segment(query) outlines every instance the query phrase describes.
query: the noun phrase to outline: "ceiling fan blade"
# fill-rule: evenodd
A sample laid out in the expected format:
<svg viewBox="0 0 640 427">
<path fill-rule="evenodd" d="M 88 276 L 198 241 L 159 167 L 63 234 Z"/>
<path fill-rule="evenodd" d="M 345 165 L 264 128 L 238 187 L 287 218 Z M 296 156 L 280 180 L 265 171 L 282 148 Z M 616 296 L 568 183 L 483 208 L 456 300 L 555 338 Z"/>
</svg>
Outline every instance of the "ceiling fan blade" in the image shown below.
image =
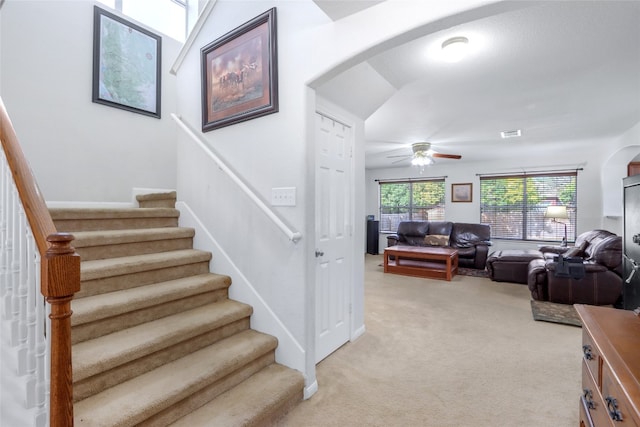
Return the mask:
<svg viewBox="0 0 640 427">
<path fill-rule="evenodd" d="M 391 156 L 387 156 L 387 158 L 399 158 L 401 157 L 408 158 L 412 157 L 412 155 L 395 155 Z"/>
<path fill-rule="evenodd" d="M 461 159 L 462 157 L 461 155 L 447 154 L 433 152 L 432 157 L 454 159 Z"/>
<path fill-rule="evenodd" d="M 406 156 L 406 158 L 397 160 L 392 162 L 392 164 L 395 164 L 403 162 L 408 160 L 412 157 L 410 156 Z"/>
</svg>

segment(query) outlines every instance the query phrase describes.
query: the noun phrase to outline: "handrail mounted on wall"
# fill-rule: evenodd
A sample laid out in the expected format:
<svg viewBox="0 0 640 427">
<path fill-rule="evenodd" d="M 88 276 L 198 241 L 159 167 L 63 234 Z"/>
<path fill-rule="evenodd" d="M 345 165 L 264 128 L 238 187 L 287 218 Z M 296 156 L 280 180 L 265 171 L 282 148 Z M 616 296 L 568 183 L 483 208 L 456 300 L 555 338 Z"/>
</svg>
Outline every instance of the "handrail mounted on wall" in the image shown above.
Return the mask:
<svg viewBox="0 0 640 427">
<path fill-rule="evenodd" d="M 261 198 L 256 195 L 244 182 L 241 178 L 226 165 L 223 160 L 218 157 L 191 129 L 180 117 L 172 113 L 171 116 L 176 122 L 199 147 L 203 149 L 212 160 L 216 163 L 218 167 L 228 175 L 259 208 L 277 225 L 290 240 L 296 243 L 302 238 L 302 234 L 293 230 L 285 224 L 279 216 L 263 202 Z"/>
</svg>

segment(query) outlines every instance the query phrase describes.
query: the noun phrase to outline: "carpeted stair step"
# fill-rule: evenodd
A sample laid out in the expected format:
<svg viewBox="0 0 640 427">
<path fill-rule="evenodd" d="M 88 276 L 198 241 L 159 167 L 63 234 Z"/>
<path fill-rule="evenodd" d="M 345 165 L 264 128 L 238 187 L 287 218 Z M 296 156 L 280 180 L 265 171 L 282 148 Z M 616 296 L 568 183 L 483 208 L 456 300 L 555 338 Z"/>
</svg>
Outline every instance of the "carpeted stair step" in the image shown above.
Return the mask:
<svg viewBox="0 0 640 427">
<path fill-rule="evenodd" d="M 122 230 L 92 231 L 73 232 L 75 239 L 72 244 L 76 251 L 81 257 L 83 261 L 146 254 L 150 253 L 192 248 L 192 240 L 195 233 L 192 228 L 166 227 L 153 228 Z"/>
<path fill-rule="evenodd" d="M 120 329 L 137 325 L 207 304 L 224 300 L 228 297 L 228 288 L 232 282 L 228 276 L 209 273 L 102 294 L 72 300 L 73 315 L 71 320 L 73 329 L 72 338 L 74 344 L 111 333 Z"/>
<path fill-rule="evenodd" d="M 272 425 L 303 399 L 304 376 L 299 372 L 275 363 L 264 368 L 237 386 L 221 395 L 202 407 L 171 424 L 170 427 L 207 427 L 214 426 L 237 427 L 263 426 Z"/>
<path fill-rule="evenodd" d="M 146 425 L 166 425 L 191 412 L 205 403 L 238 384 L 256 372 L 274 362 L 274 352 L 278 341 L 273 337 L 250 330 L 247 330 L 215 343 L 179 359 L 173 361 L 76 403 L 74 407 L 75 426 L 123 426 Z"/>
<path fill-rule="evenodd" d="M 83 261 L 81 265 L 81 290 L 76 295 L 76 299 L 88 296 L 177 279 L 209 272 L 209 262 L 212 258 L 211 253 L 192 249 L 183 250 L 99 260 Z"/>
<path fill-rule="evenodd" d="M 136 196 L 140 208 L 96 208 L 50 209 L 58 230 L 75 234 L 73 245 L 81 257 L 81 289 L 72 301 L 73 383 L 75 426 L 166 426 L 182 418 L 181 425 L 265 425 L 278 419 L 302 399 L 304 384 L 301 373 L 275 363 L 276 338 L 250 329 L 251 306 L 228 299 L 231 277 L 210 273 L 211 253 L 193 249 L 194 229 L 178 227 L 179 211 L 175 209 L 176 192 Z"/>
<path fill-rule="evenodd" d="M 71 232 L 105 230 L 174 227 L 178 226 L 179 210 L 169 208 L 50 208 L 49 210 L 57 230 L 61 232 Z"/>
<path fill-rule="evenodd" d="M 140 208 L 151 208 L 158 207 L 175 208 L 176 198 L 177 200 L 177 195 L 176 191 L 169 191 L 171 192 L 166 192 L 146 194 L 137 195 L 136 199 Z"/>
<path fill-rule="evenodd" d="M 249 329 L 249 319 L 252 313 L 252 307 L 229 299 L 200 307 L 77 344 L 73 345 L 74 389 L 75 400 L 80 400 L 143 373 L 235 334 Z"/>
</svg>

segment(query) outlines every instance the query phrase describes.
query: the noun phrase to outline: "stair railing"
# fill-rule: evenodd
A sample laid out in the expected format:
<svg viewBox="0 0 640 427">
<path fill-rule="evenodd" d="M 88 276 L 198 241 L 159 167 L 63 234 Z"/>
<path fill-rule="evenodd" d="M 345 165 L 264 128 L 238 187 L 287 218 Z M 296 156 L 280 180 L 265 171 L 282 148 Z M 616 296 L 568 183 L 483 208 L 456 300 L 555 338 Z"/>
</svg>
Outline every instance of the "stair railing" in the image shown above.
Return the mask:
<svg viewBox="0 0 640 427">
<path fill-rule="evenodd" d="M 73 402 L 71 348 L 71 301 L 75 293 L 80 290 L 80 258 L 71 245 L 73 237 L 70 233 L 58 233 L 29 166 L 20 147 L 15 131 L 3 103 L 0 98 L 0 140 L 3 150 L 0 162 L 1 187 L 0 222 L 0 238 L 2 242 L 0 264 L 1 327 L 9 329 L 8 340 L 3 340 L 0 345 L 14 345 L 18 355 L 15 367 L 2 366 L 2 369 L 12 369 L 12 373 L 18 378 L 20 391 L 24 388 L 24 398 L 19 395 L 16 399 L 24 408 L 23 416 L 35 416 L 34 425 L 46 425 L 47 413 L 50 427 L 67 427 L 73 425 Z"/>
<path fill-rule="evenodd" d="M 251 190 L 240 177 L 202 141 L 180 117 L 172 113 L 171 116 L 185 133 L 216 163 L 218 167 L 228 175 L 232 180 L 280 229 L 290 240 L 296 243 L 302 238 L 302 233 L 293 230 L 271 209 L 267 205 L 264 201 Z"/>
</svg>

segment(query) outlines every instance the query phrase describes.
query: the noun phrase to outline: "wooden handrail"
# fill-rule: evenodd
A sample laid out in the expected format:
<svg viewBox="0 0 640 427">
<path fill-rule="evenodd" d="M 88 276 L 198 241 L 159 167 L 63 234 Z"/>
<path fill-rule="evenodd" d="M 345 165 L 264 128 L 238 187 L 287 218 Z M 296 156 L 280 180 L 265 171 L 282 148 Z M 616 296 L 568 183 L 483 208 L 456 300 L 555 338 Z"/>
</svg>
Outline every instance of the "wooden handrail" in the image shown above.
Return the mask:
<svg viewBox="0 0 640 427">
<path fill-rule="evenodd" d="M 16 186 L 36 242 L 40 254 L 44 255 L 49 245 L 46 241 L 46 237 L 57 232 L 29 165 L 24 156 L 4 104 L 0 98 L 0 138 Z"/>
<path fill-rule="evenodd" d="M 58 233 L 32 172 L 19 144 L 18 139 L 3 102 L 0 97 L 0 141 L 23 207 L 41 258 L 41 293 L 51 305 L 51 346 L 50 427 L 66 427 L 73 426 L 71 343 L 71 301 L 75 293 L 80 290 L 80 258 L 71 245 L 73 235 L 66 233 Z"/>
</svg>

